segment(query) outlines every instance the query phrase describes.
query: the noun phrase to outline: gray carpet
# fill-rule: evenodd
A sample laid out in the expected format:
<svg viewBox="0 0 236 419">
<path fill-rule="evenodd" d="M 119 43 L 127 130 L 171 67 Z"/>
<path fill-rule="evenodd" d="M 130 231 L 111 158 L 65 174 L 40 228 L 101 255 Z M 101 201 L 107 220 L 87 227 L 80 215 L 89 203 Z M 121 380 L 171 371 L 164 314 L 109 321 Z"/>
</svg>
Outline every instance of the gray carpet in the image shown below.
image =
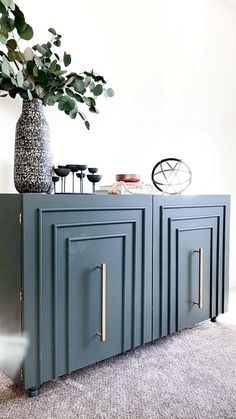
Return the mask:
<svg viewBox="0 0 236 419">
<path fill-rule="evenodd" d="M 12 384 L 10 380 L 0 373 L 0 419 L 46 418 L 65 419 L 77 418 L 84 419 L 106 419 L 119 418 L 130 419 L 155 418 L 178 419 L 198 419 L 202 418 L 213 419 L 236 419 L 236 326 L 220 322 L 214 323 L 208 321 L 194 327 L 129 352 L 125 354 L 86 368 L 43 385 L 40 396 L 36 398 L 28 398 L 25 393 Z"/>
</svg>

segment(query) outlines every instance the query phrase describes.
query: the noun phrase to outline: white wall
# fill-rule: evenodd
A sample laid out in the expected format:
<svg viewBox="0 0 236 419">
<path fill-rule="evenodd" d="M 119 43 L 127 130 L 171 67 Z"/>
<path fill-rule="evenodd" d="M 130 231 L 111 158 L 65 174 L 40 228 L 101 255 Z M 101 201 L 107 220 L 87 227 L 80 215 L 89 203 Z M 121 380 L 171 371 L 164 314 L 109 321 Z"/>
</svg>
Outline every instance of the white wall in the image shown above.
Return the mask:
<svg viewBox="0 0 236 419">
<path fill-rule="evenodd" d="M 192 167 L 193 181 L 187 193 L 224 193 L 232 195 L 231 274 L 231 284 L 236 285 L 236 263 L 233 256 L 236 250 L 236 193 L 234 170 L 236 146 L 236 0 L 230 0 L 90 0 L 71 0 L 68 4 L 55 0 L 35 2 L 19 0 L 19 4 L 35 31 L 34 43 L 47 41 L 47 29 L 52 26 L 63 35 L 63 46 L 72 56 L 71 70 L 79 71 L 92 69 L 104 75 L 117 93 L 113 99 L 101 99 L 98 104 L 100 115 L 90 115 L 91 131 L 87 131 L 79 119 L 71 120 L 55 108 L 46 108 L 45 112 L 51 128 L 51 137 L 55 164 L 82 163 L 98 166 L 103 176 L 103 185 L 113 182 L 116 173 L 129 172 L 139 172 L 145 181 L 149 181 L 151 170 L 155 163 L 165 157 L 181 157 Z M 1 133 L 0 138 L 1 153 L 0 160 L 0 192 L 14 191 L 12 176 L 15 124 L 21 109 L 21 101 L 2 98 L 0 102 Z"/>
</svg>

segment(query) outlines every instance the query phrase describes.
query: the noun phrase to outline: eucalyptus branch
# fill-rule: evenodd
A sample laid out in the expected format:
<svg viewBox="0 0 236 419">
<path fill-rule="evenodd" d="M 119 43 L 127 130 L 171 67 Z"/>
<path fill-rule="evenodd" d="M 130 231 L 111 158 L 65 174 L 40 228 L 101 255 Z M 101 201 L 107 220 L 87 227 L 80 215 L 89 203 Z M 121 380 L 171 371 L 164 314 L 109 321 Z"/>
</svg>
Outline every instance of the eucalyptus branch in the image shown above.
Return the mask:
<svg viewBox="0 0 236 419">
<path fill-rule="evenodd" d="M 33 38 L 33 30 L 29 24 L 25 21 L 24 15 L 17 5 L 13 8 L 5 8 L 4 4 L 6 0 L 0 0 L 0 43 L 6 45 L 7 51 L 6 55 L 0 48 L 2 58 L 0 60 L 0 91 L 4 89 L 13 99 L 18 93 L 23 99 L 30 100 L 37 98 L 43 101 L 45 105 L 53 106 L 57 104 L 59 109 L 74 119 L 77 114 L 84 120 L 87 128 L 89 128 L 89 124 L 84 114 L 76 108 L 79 101 L 83 106 L 87 106 L 91 112 L 97 112 L 95 99 L 103 93 L 108 97 L 114 94 L 113 89 L 105 89 L 106 82 L 103 77 L 95 74 L 93 70 L 89 72 L 78 73 L 74 72 L 68 72 L 67 68 L 71 63 L 71 57 L 69 53 L 64 52 L 63 57 L 55 52 L 54 47 L 61 47 L 61 37 L 54 28 L 49 28 L 50 40 L 44 44 L 38 44 L 27 48 L 22 52 L 19 45 L 21 39 L 28 41 Z M 11 67 L 11 62 L 15 65 L 17 72 Z M 16 35 L 17 33 L 20 39 L 16 39 Z"/>
</svg>

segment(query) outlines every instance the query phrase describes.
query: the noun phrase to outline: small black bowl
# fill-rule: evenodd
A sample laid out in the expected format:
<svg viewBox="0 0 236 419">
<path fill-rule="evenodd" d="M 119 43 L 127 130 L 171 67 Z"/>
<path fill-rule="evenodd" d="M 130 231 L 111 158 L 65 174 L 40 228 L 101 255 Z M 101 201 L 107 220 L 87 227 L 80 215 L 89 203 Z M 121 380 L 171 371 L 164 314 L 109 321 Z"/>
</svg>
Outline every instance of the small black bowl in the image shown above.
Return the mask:
<svg viewBox="0 0 236 419">
<path fill-rule="evenodd" d="M 76 173 L 76 176 L 80 179 L 84 178 L 85 177 L 85 173 Z"/>
<path fill-rule="evenodd" d="M 67 164 L 65 167 L 70 169 L 71 172 L 74 173 L 78 171 L 79 169 L 78 170 L 78 165 L 74 164 Z"/>
<path fill-rule="evenodd" d="M 91 175 L 87 175 L 88 180 L 93 183 L 96 183 L 100 181 L 102 177 L 102 175 L 90 174 Z"/>
<path fill-rule="evenodd" d="M 66 176 L 70 173 L 70 169 L 65 167 L 57 167 L 59 168 L 54 168 L 54 170 L 55 174 L 61 177 L 65 177 Z"/>
<path fill-rule="evenodd" d="M 87 165 L 77 165 L 78 169 L 78 170 L 82 171 L 87 169 Z"/>
<path fill-rule="evenodd" d="M 91 168 L 88 168 L 88 171 L 93 174 L 95 174 L 98 170 L 98 168 L 93 167 L 89 167 Z"/>
<path fill-rule="evenodd" d="M 52 176 L 52 182 L 54 183 L 58 182 L 60 178 L 57 176 Z"/>
</svg>

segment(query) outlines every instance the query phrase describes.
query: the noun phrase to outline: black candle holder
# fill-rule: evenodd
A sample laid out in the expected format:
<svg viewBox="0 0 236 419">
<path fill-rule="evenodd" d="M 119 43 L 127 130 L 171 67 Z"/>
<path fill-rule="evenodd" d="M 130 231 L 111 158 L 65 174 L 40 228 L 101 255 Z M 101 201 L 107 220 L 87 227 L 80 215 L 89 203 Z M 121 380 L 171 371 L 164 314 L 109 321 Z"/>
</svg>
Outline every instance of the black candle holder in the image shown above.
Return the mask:
<svg viewBox="0 0 236 419">
<path fill-rule="evenodd" d="M 58 168 L 54 168 L 54 173 L 60 177 L 61 177 L 61 193 L 65 193 L 66 181 L 66 176 L 70 173 L 70 169 L 65 167 L 66 166 L 58 166 Z"/>
<path fill-rule="evenodd" d="M 95 193 L 95 184 L 99 182 L 101 180 L 102 176 L 103 175 L 92 174 L 88 174 L 90 175 L 87 175 L 88 180 L 91 182 L 92 182 L 93 186 L 92 184 L 92 192 Z"/>
<path fill-rule="evenodd" d="M 72 174 L 72 193 L 74 193 L 74 175 L 77 171 L 78 173 L 79 168 L 78 170 L 78 165 L 72 164 L 68 164 L 67 163 L 66 168 L 69 168 Z"/>
<path fill-rule="evenodd" d="M 53 188 L 54 194 L 56 194 L 56 184 L 59 180 L 59 177 L 57 176 L 52 176 Z"/>
<path fill-rule="evenodd" d="M 85 176 L 85 174 L 83 172 L 87 169 L 87 165 L 77 165 L 78 171 L 79 171 L 81 172 L 76 174 L 76 175 L 80 180 L 80 193 L 83 193 L 83 179 Z"/>
</svg>

